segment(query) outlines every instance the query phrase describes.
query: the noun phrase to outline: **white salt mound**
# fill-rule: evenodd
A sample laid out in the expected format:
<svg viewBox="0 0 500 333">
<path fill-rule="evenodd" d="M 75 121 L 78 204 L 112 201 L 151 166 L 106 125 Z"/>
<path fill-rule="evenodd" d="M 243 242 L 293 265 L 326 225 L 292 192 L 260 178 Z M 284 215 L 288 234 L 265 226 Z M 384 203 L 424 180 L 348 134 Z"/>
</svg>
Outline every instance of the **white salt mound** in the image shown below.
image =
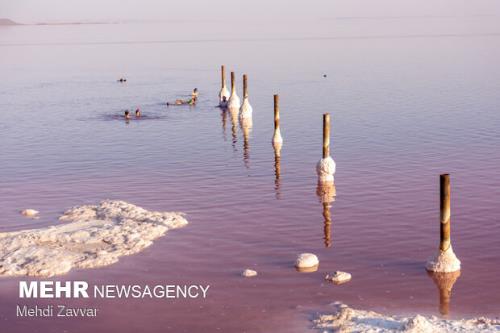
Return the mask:
<svg viewBox="0 0 500 333">
<path fill-rule="evenodd" d="M 316 167 L 316 171 L 318 175 L 320 184 L 321 183 L 333 183 L 334 181 L 334 176 L 336 169 L 336 164 L 333 159 L 329 156 L 327 158 L 323 158 L 318 162 Z"/>
<path fill-rule="evenodd" d="M 117 262 L 119 257 L 136 253 L 141 251 L 152 244 L 154 240 L 162 236 L 169 230 L 184 226 L 188 223 L 182 213 L 160 212 L 152 212 L 123 201 L 106 200 L 97 205 L 85 205 L 73 208 L 64 213 L 59 219 L 66 223 L 41 229 L 36 229 L 13 232 L 0 233 L 0 275 L 7 276 L 23 275 L 48 277 L 66 273 L 73 268 L 90 268 L 106 266 Z"/>
<path fill-rule="evenodd" d="M 447 273 L 459 271 L 461 268 L 461 262 L 456 256 L 452 249 L 451 245 L 446 251 L 440 251 L 433 257 L 429 259 L 426 265 L 426 270 L 434 272 L 440 272 Z"/>
<path fill-rule="evenodd" d="M 254 277 L 258 275 L 258 273 L 254 270 L 249 269 L 245 269 L 242 274 L 242 276 L 247 277 Z"/>
<path fill-rule="evenodd" d="M 295 266 L 298 268 L 311 268 L 316 266 L 319 265 L 319 261 L 317 256 L 311 253 L 302 253 L 297 257 Z"/>
<path fill-rule="evenodd" d="M 22 215 L 28 217 L 37 217 L 39 213 L 39 211 L 32 209 L 25 209 L 21 211 L 21 213 Z"/>
<path fill-rule="evenodd" d="M 468 320 L 446 320 L 435 317 L 426 317 L 419 315 L 411 317 L 387 316 L 370 311 L 355 310 L 341 303 L 334 303 L 335 312 L 331 315 L 322 315 L 317 319 L 313 321 L 316 328 L 321 329 L 325 332 L 335 332 L 384 333 L 402 332 L 409 333 L 425 333 L 468 332 L 473 333 L 477 332 L 486 333 L 500 332 L 500 320 L 496 319 L 477 318 Z"/>
<path fill-rule="evenodd" d="M 350 273 L 339 271 L 335 271 L 335 272 L 331 274 L 327 274 L 325 277 L 325 280 L 331 281 L 336 284 L 341 284 L 350 281 L 352 277 Z"/>
</svg>

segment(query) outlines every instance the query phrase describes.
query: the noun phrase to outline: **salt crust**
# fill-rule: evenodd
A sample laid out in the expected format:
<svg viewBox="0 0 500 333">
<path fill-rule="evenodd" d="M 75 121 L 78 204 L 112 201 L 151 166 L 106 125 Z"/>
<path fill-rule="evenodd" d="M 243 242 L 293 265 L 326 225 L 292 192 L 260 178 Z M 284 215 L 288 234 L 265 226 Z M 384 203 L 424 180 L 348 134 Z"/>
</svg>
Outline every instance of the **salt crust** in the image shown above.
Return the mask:
<svg viewBox="0 0 500 333">
<path fill-rule="evenodd" d="M 252 117 L 253 109 L 249 102 L 249 101 L 248 97 L 245 97 L 240 108 L 240 112 L 239 115 L 241 120 L 247 119 L 251 119 Z"/>
<path fill-rule="evenodd" d="M 336 165 L 333 159 L 329 156 L 325 158 L 322 158 L 317 164 L 316 169 L 319 179 L 318 179 L 320 183 L 333 183 L 334 181 L 334 176 L 336 169 Z"/>
<path fill-rule="evenodd" d="M 21 275 L 47 277 L 66 273 L 73 268 L 92 268 L 106 266 L 117 262 L 121 256 L 130 255 L 141 251 L 152 244 L 154 240 L 162 236 L 169 230 L 184 226 L 188 223 L 182 213 L 162 212 L 152 212 L 123 201 L 107 200 L 95 205 L 85 205 L 72 208 L 65 212 L 59 219 L 62 224 L 45 228 L 11 232 L 0 233 L 0 275 L 7 276 L 17 276 Z"/>
<path fill-rule="evenodd" d="M 458 259 L 453 251 L 451 244 L 450 247 L 445 251 L 441 251 L 439 250 L 437 254 L 433 257 L 429 259 L 426 265 L 426 270 L 434 272 L 441 272 L 446 273 L 459 271 L 461 268 L 461 263 L 459 259 Z"/>
<path fill-rule="evenodd" d="M 470 332 L 478 332 L 485 333 L 500 332 L 500 319 L 488 319 L 483 317 L 466 320 L 447 320 L 438 318 L 434 316 L 428 317 L 417 315 L 408 317 L 392 316 L 388 316 L 370 311 L 355 310 L 341 303 L 334 303 L 335 312 L 331 315 L 321 315 L 318 319 L 314 320 L 315 327 L 323 330 L 320 332 L 339 332 L 346 333 L 350 332 L 369 333 L 387 333 L 391 332 L 420 333 Z"/>
<path fill-rule="evenodd" d="M 297 257 L 295 265 L 298 268 L 310 268 L 315 267 L 319 265 L 319 260 L 317 256 L 311 253 L 302 253 Z"/>
</svg>

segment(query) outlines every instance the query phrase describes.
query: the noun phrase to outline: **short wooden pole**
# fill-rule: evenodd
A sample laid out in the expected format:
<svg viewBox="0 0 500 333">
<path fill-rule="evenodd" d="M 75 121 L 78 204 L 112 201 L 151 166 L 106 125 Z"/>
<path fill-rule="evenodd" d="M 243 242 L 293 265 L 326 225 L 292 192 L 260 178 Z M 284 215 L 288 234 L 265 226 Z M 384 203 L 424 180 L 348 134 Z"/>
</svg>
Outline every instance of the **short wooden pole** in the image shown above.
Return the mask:
<svg viewBox="0 0 500 333">
<path fill-rule="evenodd" d="M 248 97 L 248 91 L 247 80 L 247 76 L 245 73 L 243 76 L 243 97 L 246 98 Z"/>
<path fill-rule="evenodd" d="M 224 88 L 225 86 L 225 67 L 223 64 L 221 67 L 221 88 Z"/>
<path fill-rule="evenodd" d="M 449 249 L 451 245 L 450 232 L 450 220 L 451 215 L 450 206 L 450 178 L 449 174 L 441 174 L 440 177 L 440 250 L 443 252 Z"/>
<path fill-rule="evenodd" d="M 330 117 L 329 113 L 325 113 L 324 115 L 323 113 L 323 158 L 326 158 L 330 156 Z"/>
<path fill-rule="evenodd" d="M 279 111 L 279 95 L 275 94 L 274 97 L 274 126 L 275 132 L 279 127 L 279 122 L 280 118 Z"/>
</svg>

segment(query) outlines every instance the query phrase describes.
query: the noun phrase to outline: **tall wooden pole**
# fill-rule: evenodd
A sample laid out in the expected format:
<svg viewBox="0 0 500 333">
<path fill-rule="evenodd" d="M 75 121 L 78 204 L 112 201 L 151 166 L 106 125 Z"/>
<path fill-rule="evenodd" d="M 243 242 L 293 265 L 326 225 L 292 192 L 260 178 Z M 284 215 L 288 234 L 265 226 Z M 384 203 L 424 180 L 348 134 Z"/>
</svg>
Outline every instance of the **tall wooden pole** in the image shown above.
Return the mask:
<svg viewBox="0 0 500 333">
<path fill-rule="evenodd" d="M 231 72 L 231 94 L 233 94 L 235 89 L 235 73 L 233 72 Z"/>
<path fill-rule="evenodd" d="M 275 94 L 274 97 L 274 126 L 275 132 L 279 127 L 279 122 L 280 118 L 279 111 L 279 95 Z"/>
<path fill-rule="evenodd" d="M 225 86 L 225 67 L 223 64 L 221 67 L 221 88 L 224 88 Z"/>
<path fill-rule="evenodd" d="M 243 76 L 243 96 L 244 98 L 248 97 L 248 91 L 247 80 L 247 76 L 245 73 Z"/>
<path fill-rule="evenodd" d="M 449 174 L 441 174 L 440 177 L 440 250 L 444 252 L 449 249 L 451 245 L 450 232 L 450 220 L 451 215 L 450 206 L 450 189 L 450 178 Z"/>
<path fill-rule="evenodd" d="M 324 115 L 323 113 L 323 158 L 327 158 L 330 154 L 330 117 L 329 113 L 325 113 Z"/>
</svg>

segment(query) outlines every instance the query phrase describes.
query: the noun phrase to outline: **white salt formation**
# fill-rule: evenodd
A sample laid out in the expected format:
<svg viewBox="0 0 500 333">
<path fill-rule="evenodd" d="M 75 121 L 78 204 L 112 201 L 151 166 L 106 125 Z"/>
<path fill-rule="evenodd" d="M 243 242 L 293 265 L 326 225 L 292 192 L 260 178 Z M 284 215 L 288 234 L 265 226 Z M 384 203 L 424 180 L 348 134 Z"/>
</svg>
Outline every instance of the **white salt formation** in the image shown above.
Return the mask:
<svg viewBox="0 0 500 333">
<path fill-rule="evenodd" d="M 121 201 L 106 200 L 97 205 L 87 205 L 71 208 L 60 217 L 60 221 L 67 222 L 60 225 L 39 229 L 0 233 L 0 275 L 7 276 L 23 275 L 48 277 L 66 273 L 73 268 L 90 268 L 106 266 L 117 262 L 119 257 L 136 253 L 141 251 L 152 244 L 154 240 L 162 236 L 169 230 L 184 226 L 188 223 L 181 213 L 159 212 L 152 212 L 131 204 Z"/>
<path fill-rule="evenodd" d="M 411 317 L 387 316 L 370 311 L 355 310 L 343 304 L 334 303 L 335 313 L 332 315 L 322 315 L 314 321 L 315 326 L 323 332 L 344 332 L 373 333 L 393 333 L 397 332 L 416 333 L 427 333 L 464 332 L 474 333 L 478 332 L 491 333 L 500 331 L 500 320 L 496 319 L 478 318 L 467 320 L 448 320 L 440 319 L 434 316 L 430 317 L 426 317 L 419 315 Z"/>
<path fill-rule="evenodd" d="M 249 102 L 248 96 L 246 96 L 245 98 L 244 96 L 243 102 L 240 109 L 240 119 L 244 120 L 245 119 L 251 119 L 252 117 L 253 109 Z"/>
<path fill-rule="evenodd" d="M 315 268 L 319 265 L 319 261 L 317 256 L 311 253 L 302 253 L 297 257 L 295 265 L 297 269 L 304 269 Z"/>
<path fill-rule="evenodd" d="M 323 158 L 317 163 L 316 170 L 319 179 L 318 179 L 320 183 L 333 183 L 334 181 L 334 176 L 336 169 L 336 165 L 333 159 L 329 156 L 325 158 Z"/>
<path fill-rule="evenodd" d="M 34 218 L 38 217 L 39 213 L 39 211 L 32 209 L 24 209 L 26 210 L 22 210 L 21 213 L 22 215 L 27 217 Z"/>
<path fill-rule="evenodd" d="M 335 284 L 341 284 L 350 281 L 352 276 L 351 275 L 350 273 L 339 271 L 335 271 L 334 273 L 330 274 L 326 274 L 325 279 L 326 280 L 333 282 Z"/>
<path fill-rule="evenodd" d="M 461 268 L 461 262 L 456 256 L 453 250 L 451 245 L 444 251 L 438 250 L 438 253 L 433 257 L 429 259 L 426 265 L 426 270 L 434 272 L 441 272 L 446 273 L 459 271 Z"/>
<path fill-rule="evenodd" d="M 280 129 L 278 126 L 276 129 L 275 127 L 273 138 L 272 140 L 273 146 L 281 148 L 283 143 L 283 139 L 281 135 Z"/>
<path fill-rule="evenodd" d="M 254 270 L 250 269 L 246 269 L 242 272 L 242 276 L 247 277 L 254 277 L 258 275 L 258 273 Z"/>
</svg>

